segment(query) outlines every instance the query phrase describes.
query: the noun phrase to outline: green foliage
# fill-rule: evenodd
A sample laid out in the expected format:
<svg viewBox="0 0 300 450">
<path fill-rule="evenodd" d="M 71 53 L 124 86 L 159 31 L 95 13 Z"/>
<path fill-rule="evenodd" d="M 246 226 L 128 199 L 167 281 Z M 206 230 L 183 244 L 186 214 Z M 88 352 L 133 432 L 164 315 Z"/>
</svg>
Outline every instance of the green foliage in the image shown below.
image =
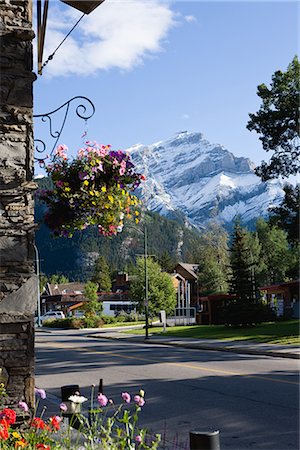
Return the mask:
<svg viewBox="0 0 300 450">
<path fill-rule="evenodd" d="M 83 308 L 86 313 L 86 317 L 90 318 L 92 316 L 99 314 L 103 311 L 103 305 L 98 300 L 97 289 L 98 291 L 98 284 L 94 283 L 90 281 L 85 285 L 84 290 L 84 295 L 89 301 L 84 304 Z"/>
<path fill-rule="evenodd" d="M 232 274 L 230 280 L 231 292 L 236 295 L 237 299 L 241 302 L 247 303 L 255 301 L 255 289 L 253 269 L 254 265 L 253 258 L 249 244 L 249 232 L 242 228 L 238 219 L 237 219 L 235 223 L 232 242 L 230 250 L 230 259 Z"/>
<path fill-rule="evenodd" d="M 78 318 L 74 317 L 70 317 L 63 319 L 57 319 L 48 321 L 44 323 L 45 326 L 51 328 L 73 329 L 94 328 L 99 328 L 103 326 L 104 322 L 101 317 L 94 315 Z"/>
<path fill-rule="evenodd" d="M 94 273 L 91 279 L 91 281 L 97 284 L 98 286 L 98 290 L 101 291 L 109 292 L 111 289 L 112 285 L 109 271 L 109 267 L 106 260 L 104 256 L 99 256 L 95 263 L 94 268 Z"/>
<path fill-rule="evenodd" d="M 251 131 L 254 130 L 259 134 L 264 150 L 274 152 L 269 163 L 263 162 L 256 170 L 257 175 L 266 180 L 280 176 L 287 177 L 290 175 L 294 175 L 300 171 L 299 117 L 300 69 L 300 64 L 296 55 L 292 62 L 288 67 L 286 72 L 276 71 L 272 77 L 272 82 L 269 89 L 264 83 L 258 86 L 257 95 L 262 99 L 262 105 L 256 114 L 249 114 L 250 119 L 246 127 Z"/>
<path fill-rule="evenodd" d="M 150 315 L 157 315 L 160 310 L 165 310 L 167 314 L 173 313 L 176 305 L 176 292 L 171 279 L 170 275 L 162 271 L 158 263 L 149 258 L 147 260 L 148 287 L 149 311 Z M 130 286 L 130 296 L 133 301 L 139 302 L 141 312 L 144 308 L 145 290 L 145 263 L 144 258 L 138 258 L 137 261 L 134 273 L 135 277 Z"/>
<path fill-rule="evenodd" d="M 69 279 L 65 276 L 61 274 L 53 274 L 49 277 L 48 282 L 51 284 L 62 284 L 69 283 Z"/>
<path fill-rule="evenodd" d="M 263 219 L 259 219 L 256 224 L 257 232 L 261 246 L 261 251 L 260 255 L 261 263 L 261 270 L 259 274 L 259 279 L 260 285 L 266 285 L 286 281 L 287 275 L 295 262 L 293 257 L 293 253 L 289 246 L 287 239 L 287 234 L 281 229 L 268 223 Z"/>
<path fill-rule="evenodd" d="M 204 294 L 227 293 L 228 289 L 229 265 L 228 234 L 224 228 L 218 222 L 211 222 L 208 226 L 205 232 L 201 235 L 202 241 L 199 250 L 199 273 L 198 277 L 201 293 Z"/>
<path fill-rule="evenodd" d="M 300 206 L 299 202 L 300 198 L 300 185 L 294 186 L 290 184 L 286 184 L 283 188 L 285 194 L 280 206 L 271 208 L 270 223 L 277 226 L 287 232 L 287 238 L 289 242 L 293 247 L 299 245 L 299 212 Z"/>
</svg>

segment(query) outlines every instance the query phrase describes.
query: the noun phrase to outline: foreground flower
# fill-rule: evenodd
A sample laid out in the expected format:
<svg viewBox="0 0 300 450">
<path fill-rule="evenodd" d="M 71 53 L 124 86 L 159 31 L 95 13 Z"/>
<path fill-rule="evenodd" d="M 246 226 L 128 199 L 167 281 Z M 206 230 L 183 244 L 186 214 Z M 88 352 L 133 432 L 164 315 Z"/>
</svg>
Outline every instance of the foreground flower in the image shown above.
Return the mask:
<svg viewBox="0 0 300 450">
<path fill-rule="evenodd" d="M 127 403 L 130 403 L 131 399 L 131 397 L 129 393 L 125 392 L 121 394 L 123 401 Z"/>
<path fill-rule="evenodd" d="M 51 424 L 54 429 L 58 431 L 60 428 L 61 417 L 57 416 L 52 416 L 51 418 L 50 416 L 50 420 L 49 418 Z"/>
<path fill-rule="evenodd" d="M 36 448 L 39 450 L 52 450 L 49 448 L 51 447 L 45 444 L 39 443 L 40 444 L 36 444 Z"/>
<path fill-rule="evenodd" d="M 108 398 L 103 394 L 99 394 L 97 398 L 98 400 L 99 405 L 104 407 L 105 406 L 106 406 L 108 402 Z"/>
<path fill-rule="evenodd" d="M 13 410 L 9 408 L 4 408 L 0 414 L 0 418 L 5 420 L 6 421 L 8 425 L 13 425 L 16 421 L 16 412 Z"/>
<path fill-rule="evenodd" d="M 28 442 L 26 442 L 24 438 L 21 439 L 15 442 L 15 447 L 16 449 L 20 449 L 28 447 Z"/>
<path fill-rule="evenodd" d="M 49 430 L 49 428 L 47 424 L 41 419 L 37 417 L 34 417 L 31 423 L 31 427 L 38 429 Z"/>
<path fill-rule="evenodd" d="M 18 404 L 21 409 L 22 409 L 26 412 L 30 411 L 29 410 L 29 408 L 26 402 L 22 401 L 21 400 Z"/>
<path fill-rule="evenodd" d="M 35 394 L 39 396 L 41 399 L 45 399 L 47 397 L 46 394 L 45 390 L 43 389 L 35 388 Z"/>
<path fill-rule="evenodd" d="M 62 412 L 66 412 L 68 408 L 66 404 L 65 403 L 61 403 L 60 405 L 60 409 Z"/>
<path fill-rule="evenodd" d="M 138 443 L 141 443 L 142 441 L 142 437 L 140 435 L 136 435 L 135 437 L 135 441 Z"/>
<path fill-rule="evenodd" d="M 137 396 L 134 396 L 134 400 L 138 406 L 143 407 L 145 403 L 145 402 L 144 398 L 139 395 L 135 395 Z"/>
<path fill-rule="evenodd" d="M 74 403 L 78 404 L 82 404 L 84 402 L 88 400 L 86 397 L 78 395 L 75 395 L 77 394 L 71 396 L 67 399 Z"/>
<path fill-rule="evenodd" d="M 0 422 L 0 440 L 7 440 L 9 438 L 9 434 L 8 429 L 9 425 L 5 419 L 1 419 Z"/>
</svg>

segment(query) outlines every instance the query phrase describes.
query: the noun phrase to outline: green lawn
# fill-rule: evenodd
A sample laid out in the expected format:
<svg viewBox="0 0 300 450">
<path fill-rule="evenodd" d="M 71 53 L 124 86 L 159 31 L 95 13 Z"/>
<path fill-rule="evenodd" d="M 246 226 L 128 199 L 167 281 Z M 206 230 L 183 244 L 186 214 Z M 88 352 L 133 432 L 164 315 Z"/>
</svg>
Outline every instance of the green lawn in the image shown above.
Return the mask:
<svg viewBox="0 0 300 450">
<path fill-rule="evenodd" d="M 299 330 L 300 320 L 289 320 L 291 321 L 279 322 L 271 322 L 262 324 L 255 327 L 239 328 L 226 327 L 222 325 L 206 325 L 182 326 L 168 327 L 166 333 L 163 332 L 161 327 L 155 327 L 148 329 L 151 334 L 166 336 L 173 336 L 185 338 L 205 339 L 238 340 L 252 340 L 264 343 L 283 344 L 300 344 L 299 335 Z M 144 334 L 146 330 L 132 330 L 127 333 Z"/>
<path fill-rule="evenodd" d="M 145 323 L 144 321 L 136 321 L 134 322 L 119 322 L 115 323 L 105 324 L 101 327 L 106 328 L 110 328 L 119 327 L 128 326 L 137 325 L 141 325 Z"/>
</svg>

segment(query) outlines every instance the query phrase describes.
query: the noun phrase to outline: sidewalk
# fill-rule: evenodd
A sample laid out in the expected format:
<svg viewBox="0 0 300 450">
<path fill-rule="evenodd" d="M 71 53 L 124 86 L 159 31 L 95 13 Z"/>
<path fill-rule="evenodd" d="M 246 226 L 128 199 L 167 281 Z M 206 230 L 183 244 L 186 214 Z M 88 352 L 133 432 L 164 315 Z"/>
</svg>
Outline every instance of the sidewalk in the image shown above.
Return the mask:
<svg viewBox="0 0 300 450">
<path fill-rule="evenodd" d="M 223 351 L 246 354 L 253 354 L 274 357 L 290 358 L 295 359 L 300 359 L 300 347 L 297 345 L 283 345 L 259 343 L 254 341 L 233 341 L 227 340 L 205 339 L 180 338 L 176 337 L 151 335 L 151 329 L 150 331 L 148 340 L 146 340 L 144 336 L 125 333 L 111 329 L 99 330 L 93 332 L 89 331 L 86 335 L 96 339 L 108 339 L 119 340 L 150 345 L 155 344 L 178 347 L 193 349 L 219 351 Z"/>
</svg>

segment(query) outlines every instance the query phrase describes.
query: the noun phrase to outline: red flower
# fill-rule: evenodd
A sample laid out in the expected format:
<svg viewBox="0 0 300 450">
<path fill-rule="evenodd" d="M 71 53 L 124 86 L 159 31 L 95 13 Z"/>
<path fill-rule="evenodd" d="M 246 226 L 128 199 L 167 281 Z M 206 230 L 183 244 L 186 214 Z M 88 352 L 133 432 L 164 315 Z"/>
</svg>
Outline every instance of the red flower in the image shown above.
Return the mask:
<svg viewBox="0 0 300 450">
<path fill-rule="evenodd" d="M 47 424 L 41 419 L 37 417 L 34 417 L 31 423 L 31 427 L 39 429 L 49 430 L 49 428 Z"/>
<path fill-rule="evenodd" d="M 60 417 L 58 416 L 53 416 L 51 417 L 50 418 L 50 422 L 53 427 L 55 430 L 59 430 L 60 428 Z"/>
<path fill-rule="evenodd" d="M 36 444 L 36 448 L 40 450 L 52 450 L 49 448 L 51 447 L 45 444 L 39 443 L 41 444 Z"/>
<path fill-rule="evenodd" d="M 0 440 L 7 440 L 9 436 L 8 429 L 9 425 L 6 419 L 1 419 L 0 422 Z"/>
<path fill-rule="evenodd" d="M 10 425 L 14 424 L 16 421 L 16 412 L 13 410 L 8 408 L 4 408 L 2 412 L 0 414 L 0 418 L 4 418 L 8 423 Z"/>
</svg>

